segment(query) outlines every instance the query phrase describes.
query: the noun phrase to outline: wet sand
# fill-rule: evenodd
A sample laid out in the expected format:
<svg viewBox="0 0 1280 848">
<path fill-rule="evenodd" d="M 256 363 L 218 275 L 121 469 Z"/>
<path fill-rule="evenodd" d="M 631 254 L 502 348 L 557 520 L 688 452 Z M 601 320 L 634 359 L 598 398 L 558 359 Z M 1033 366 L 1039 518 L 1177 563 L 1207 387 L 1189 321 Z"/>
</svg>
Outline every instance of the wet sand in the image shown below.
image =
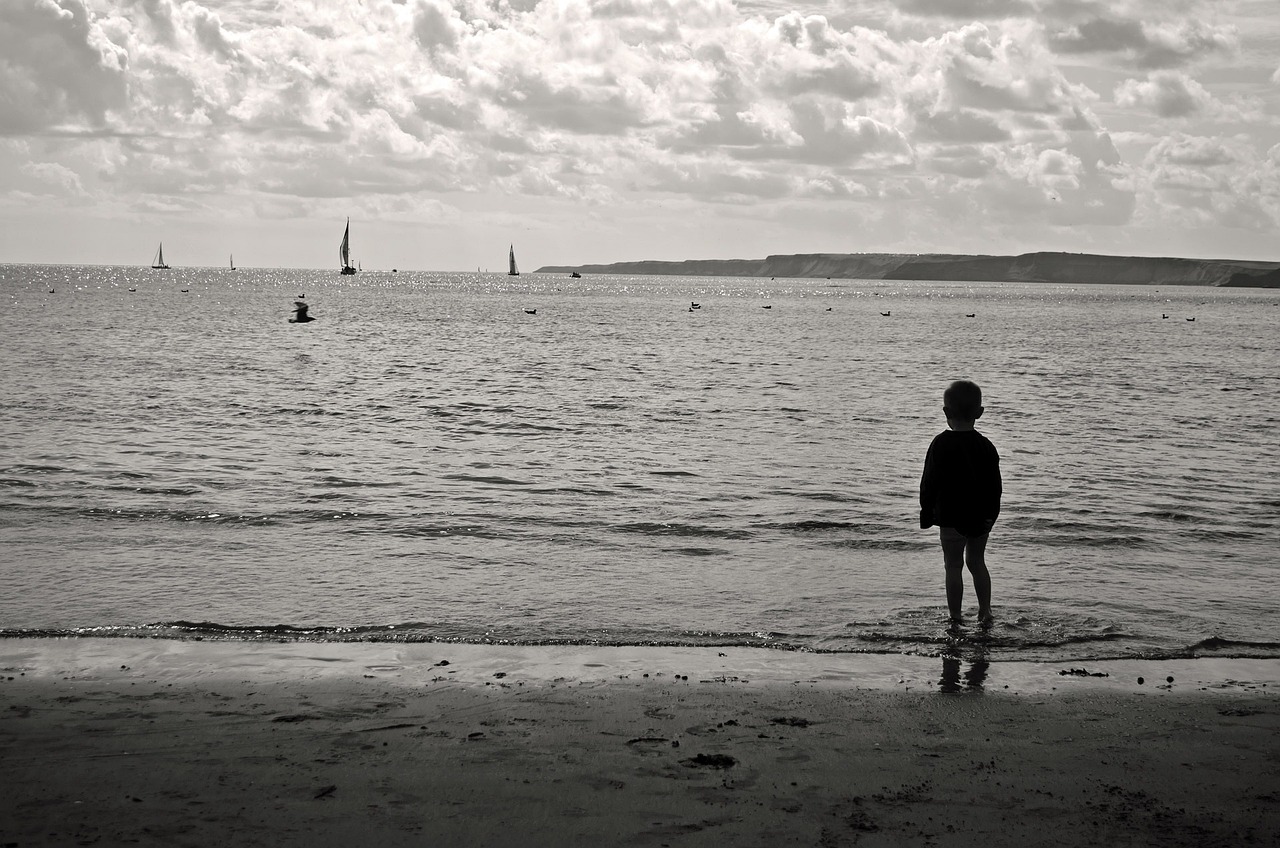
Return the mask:
<svg viewBox="0 0 1280 848">
<path fill-rule="evenodd" d="M 538 647 L 452 645 L 223 643 L 91 638 L 0 641 L 0 751 L 6 778 L 0 805 L 0 845 L 527 846 L 1161 845 L 1272 845 L 1280 828 L 1280 661 L 1103 662 L 1084 667 L 894 657 L 794 654 L 755 649 Z"/>
</svg>

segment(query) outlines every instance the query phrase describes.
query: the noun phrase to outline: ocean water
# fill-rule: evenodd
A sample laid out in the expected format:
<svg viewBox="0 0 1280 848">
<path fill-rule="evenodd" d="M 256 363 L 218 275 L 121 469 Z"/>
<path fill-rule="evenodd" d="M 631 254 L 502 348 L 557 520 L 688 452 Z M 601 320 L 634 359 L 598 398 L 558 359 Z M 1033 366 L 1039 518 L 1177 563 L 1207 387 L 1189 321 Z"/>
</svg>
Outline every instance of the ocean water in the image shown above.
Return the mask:
<svg viewBox="0 0 1280 848">
<path fill-rule="evenodd" d="M 767 646 L 782 649 L 1058 661 L 1145 657 L 1280 657 L 1280 333 L 1280 293 L 1272 290 L 815 280 L 418 273 L 81 267 L 0 265 L 0 635 L 64 634 L 192 638 Z M 1005 505 L 988 547 L 997 621 L 990 629 L 947 626 L 937 532 L 917 528 L 917 487 L 926 445 L 944 426 L 940 393 L 953 378 L 974 378 L 987 392 L 980 428 L 1002 452 Z M 315 322 L 288 324 L 294 300 L 305 295 Z"/>
</svg>

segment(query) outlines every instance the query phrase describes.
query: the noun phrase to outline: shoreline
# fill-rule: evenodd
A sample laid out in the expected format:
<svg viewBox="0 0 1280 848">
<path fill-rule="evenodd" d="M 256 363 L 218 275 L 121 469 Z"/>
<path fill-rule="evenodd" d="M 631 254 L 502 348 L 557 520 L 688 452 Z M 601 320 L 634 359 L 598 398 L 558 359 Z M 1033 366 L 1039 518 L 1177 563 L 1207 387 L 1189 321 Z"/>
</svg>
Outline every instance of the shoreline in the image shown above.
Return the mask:
<svg viewBox="0 0 1280 848">
<path fill-rule="evenodd" d="M 74 638 L 0 641 L 0 751 L 10 780 L 0 803 L 0 844 L 13 846 L 91 844 L 286 846 L 709 846 L 985 846 L 1138 844 L 1207 847 L 1265 843 L 1280 830 L 1280 660 L 1113 661 L 1089 666 L 1109 678 L 1058 675 L 1058 668 L 878 655 L 807 655 L 756 649 L 583 648 L 443 644 L 200 642 Z M 949 666 L 955 694 L 941 694 Z"/>
<path fill-rule="evenodd" d="M 980 653 L 962 650 L 955 658 L 894 654 L 816 653 L 749 647 L 530 645 L 416 642 L 295 642 L 174 639 L 76 636 L 0 639 L 0 675 L 29 674 L 31 678 L 166 682 L 279 680 L 322 681 L 343 677 L 376 678 L 388 683 L 413 686 L 444 676 L 458 683 L 484 684 L 499 674 L 538 684 L 567 680 L 592 683 L 631 679 L 679 679 L 761 685 L 786 683 L 887 691 L 908 691 L 941 687 L 959 672 L 961 689 L 1019 694 L 1093 690 L 1146 694 L 1202 692 L 1280 694 L 1280 659 L 1223 658 L 1137 659 L 1055 662 L 987 660 Z"/>
</svg>

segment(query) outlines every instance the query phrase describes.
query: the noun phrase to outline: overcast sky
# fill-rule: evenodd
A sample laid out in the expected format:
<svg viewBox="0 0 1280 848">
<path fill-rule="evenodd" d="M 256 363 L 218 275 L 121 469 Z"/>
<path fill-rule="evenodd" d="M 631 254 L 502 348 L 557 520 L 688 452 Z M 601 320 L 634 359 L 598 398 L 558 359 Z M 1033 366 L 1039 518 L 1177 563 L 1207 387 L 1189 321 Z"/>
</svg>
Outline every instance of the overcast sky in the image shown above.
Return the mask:
<svg viewBox="0 0 1280 848">
<path fill-rule="evenodd" d="M 1115 254 L 1280 259 L 1280 4 L 1276 0 L 1142 1 L 1037 0 L 368 0 L 0 0 L 0 262 L 148 263 L 161 239 L 170 264 L 268 266 L 335 268 L 342 227 L 351 218 L 354 257 L 367 269 L 501 270 L 512 242 L 523 267 L 644 259 L 749 258 L 804 252 L 1016 253 L 1057 249 Z"/>
</svg>

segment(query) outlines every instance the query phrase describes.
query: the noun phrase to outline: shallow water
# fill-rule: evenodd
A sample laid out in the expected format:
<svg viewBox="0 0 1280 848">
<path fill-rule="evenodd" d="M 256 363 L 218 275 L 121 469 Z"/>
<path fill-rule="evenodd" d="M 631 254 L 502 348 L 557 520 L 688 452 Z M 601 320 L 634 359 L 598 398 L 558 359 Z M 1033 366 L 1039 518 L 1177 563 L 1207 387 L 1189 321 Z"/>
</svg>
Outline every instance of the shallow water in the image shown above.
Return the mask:
<svg viewBox="0 0 1280 848">
<path fill-rule="evenodd" d="M 997 659 L 1074 659 L 1191 655 L 1280 656 L 1278 550 L 1280 359 L 1275 330 L 1280 294 L 1269 290 L 646 277 L 364 273 L 353 278 L 317 271 L 0 266 L 0 627 L 7 631 L 217 637 L 765 645 L 791 649 L 932 654 L 975 648 Z M 992 629 L 947 630 L 936 536 L 918 529 L 916 495 L 924 448 L 942 427 L 940 391 L 957 377 L 975 378 L 988 392 L 980 428 L 1001 449 L 1006 503 L 988 549 L 998 621 Z M 304 292 L 316 322 L 288 325 L 292 302 Z"/>
</svg>

